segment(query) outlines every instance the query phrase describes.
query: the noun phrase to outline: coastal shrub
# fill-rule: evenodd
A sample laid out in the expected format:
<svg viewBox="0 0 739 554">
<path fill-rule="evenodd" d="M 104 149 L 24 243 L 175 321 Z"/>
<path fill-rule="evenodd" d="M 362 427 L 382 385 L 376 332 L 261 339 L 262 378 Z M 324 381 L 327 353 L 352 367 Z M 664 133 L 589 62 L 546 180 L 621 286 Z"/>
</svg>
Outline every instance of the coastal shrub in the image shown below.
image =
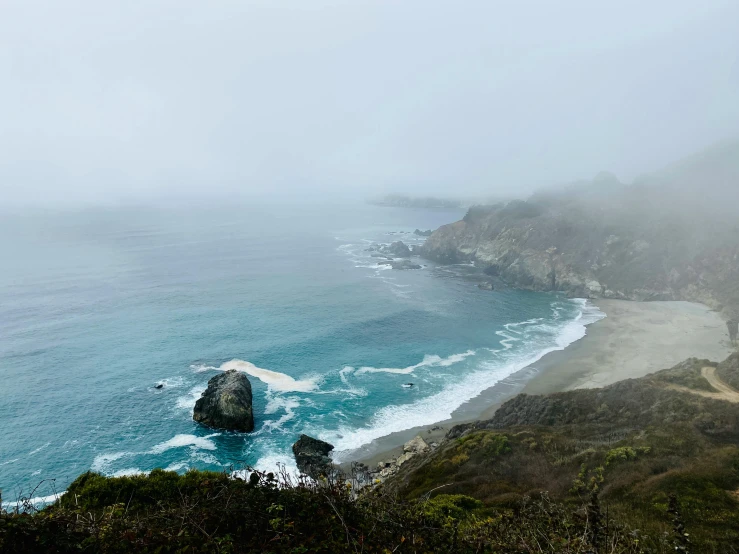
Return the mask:
<svg viewBox="0 0 739 554">
<path fill-rule="evenodd" d="M 456 453 L 463 454 L 469 457 L 473 452 L 476 456 L 495 457 L 510 451 L 509 440 L 506 435 L 488 431 L 479 431 L 457 439 Z"/>
<path fill-rule="evenodd" d="M 638 447 L 625 446 L 612 449 L 606 454 L 605 465 L 608 466 L 623 461 L 633 460 L 637 458 L 638 455 L 647 454 L 651 450 L 650 447 Z"/>
<path fill-rule="evenodd" d="M 587 522 L 578 512 L 541 494 L 523 498 L 510 509 L 487 508 L 478 500 L 462 495 L 444 495 L 410 502 L 381 487 L 353 495 L 343 482 L 292 480 L 286 476 L 255 472 L 245 481 L 211 473 L 191 471 L 182 476 L 168 471 L 134 478 L 109 478 L 90 473 L 75 481 L 76 497 L 67 493 L 60 502 L 36 513 L 0 513 L 0 550 L 3 554 L 88 552 L 109 554 L 126 553 L 261 553 L 274 554 L 355 552 L 378 553 L 444 552 L 466 554 L 478 552 L 513 552 L 522 554 L 546 552 L 582 553 L 591 548 Z M 633 531 L 609 519 L 605 537 L 613 554 L 635 554 L 642 551 Z M 123 492 L 143 500 L 130 503 L 120 496 Z M 80 505 L 80 495 L 87 497 L 84 510 Z"/>
</svg>

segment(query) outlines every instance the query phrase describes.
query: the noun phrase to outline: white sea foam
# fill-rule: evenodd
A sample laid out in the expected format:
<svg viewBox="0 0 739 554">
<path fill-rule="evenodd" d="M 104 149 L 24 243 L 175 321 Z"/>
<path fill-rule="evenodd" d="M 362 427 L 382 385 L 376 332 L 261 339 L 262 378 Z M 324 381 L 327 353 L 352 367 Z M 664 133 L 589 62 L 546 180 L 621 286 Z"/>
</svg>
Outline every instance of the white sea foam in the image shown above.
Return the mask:
<svg viewBox="0 0 739 554">
<path fill-rule="evenodd" d="M 149 452 L 151 454 L 160 454 L 171 449 L 185 447 L 192 447 L 197 449 L 212 450 L 218 449 L 214 442 L 210 439 L 220 435 L 220 432 L 203 437 L 187 434 L 179 434 L 168 440 L 154 446 Z"/>
<path fill-rule="evenodd" d="M 216 465 L 220 465 L 217 459 L 211 454 L 206 452 L 200 451 L 196 451 L 191 454 L 190 459 L 196 462 L 202 462 L 207 464 Z"/>
<path fill-rule="evenodd" d="M 164 469 L 166 471 L 178 471 L 183 469 L 188 468 L 188 466 L 187 462 L 177 462 L 171 464 Z"/>
<path fill-rule="evenodd" d="M 582 310 L 575 320 L 559 327 L 554 339 L 554 344 L 535 353 L 524 353 L 510 358 L 506 348 L 502 352 L 502 359 L 493 359 L 481 363 L 479 368 L 455 383 L 450 383 L 440 392 L 410 404 L 384 407 L 377 411 L 370 421 L 369 425 L 360 429 L 343 428 L 331 433 L 323 433 L 322 439 L 330 442 L 336 446 L 336 459 L 341 462 L 349 458 L 354 450 L 378 438 L 407 429 L 449 419 L 454 411 L 468 401 L 507 377 L 538 361 L 547 353 L 562 349 L 585 336 L 587 325 L 606 316 L 596 308 L 583 300 L 578 301 Z"/>
<path fill-rule="evenodd" d="M 162 384 L 165 388 L 178 388 L 185 385 L 185 381 L 182 377 L 178 376 L 176 377 L 166 378 L 159 381 L 158 384 Z"/>
<path fill-rule="evenodd" d="M 30 452 L 29 453 L 28 455 L 31 456 L 43 450 L 49 446 L 52 443 L 48 442 L 47 443 L 41 446 Z"/>
<path fill-rule="evenodd" d="M 18 457 L 14 459 L 8 460 L 0 463 L 0 466 L 8 465 L 18 461 Z"/>
<path fill-rule="evenodd" d="M 340 392 L 347 393 L 354 396 L 358 396 L 363 397 L 368 395 L 367 391 L 350 383 L 349 378 L 350 375 L 355 372 L 355 368 L 350 366 L 346 366 L 339 371 L 339 375 L 342 383 L 347 387 Z"/>
<path fill-rule="evenodd" d="M 270 389 L 281 392 L 309 392 L 317 389 L 317 380 L 313 378 L 298 380 L 286 374 L 258 367 L 251 363 L 243 360 L 234 359 L 221 365 L 219 369 L 223 371 L 234 369 L 248 374 L 259 379 L 266 384 Z"/>
<path fill-rule="evenodd" d="M 285 397 L 279 396 L 275 397 L 268 394 L 267 404 L 265 408 L 265 414 L 270 415 L 276 413 L 280 410 L 284 410 L 284 414 L 276 420 L 271 420 L 265 421 L 259 431 L 253 435 L 256 435 L 282 429 L 285 422 L 294 419 L 295 415 L 294 410 L 300 406 L 300 399 L 296 397 Z"/>
<path fill-rule="evenodd" d="M 31 498 L 24 502 L 32 505 L 38 507 L 56 502 L 67 491 L 63 491 L 58 493 L 46 496 L 37 497 Z M 23 507 L 19 501 L 7 501 L 2 503 L 2 508 L 11 510 L 17 507 L 21 508 Z"/>
<path fill-rule="evenodd" d="M 189 391 L 187 395 L 179 397 L 177 400 L 176 405 L 177 408 L 187 410 L 192 410 L 196 401 L 200 398 L 206 387 L 205 385 L 199 385 L 194 387 Z"/>
<path fill-rule="evenodd" d="M 283 467 L 290 476 L 296 477 L 300 474 L 293 457 L 283 452 L 270 450 L 258 459 L 254 466 L 254 468 L 261 471 L 278 473 Z"/>
<path fill-rule="evenodd" d="M 447 367 L 453 365 L 462 361 L 468 357 L 476 354 L 475 350 L 469 350 L 463 353 L 454 354 L 444 358 L 437 355 L 428 355 L 424 356 L 423 360 L 417 364 L 403 368 L 386 368 L 362 367 L 355 372 L 356 375 L 361 375 L 367 373 L 378 373 L 411 374 L 417 369 L 424 367 Z"/>
<path fill-rule="evenodd" d="M 95 472 L 102 473 L 107 473 L 112 462 L 134 454 L 130 452 L 117 452 L 115 453 L 102 454 L 95 457 L 90 469 Z"/>
</svg>

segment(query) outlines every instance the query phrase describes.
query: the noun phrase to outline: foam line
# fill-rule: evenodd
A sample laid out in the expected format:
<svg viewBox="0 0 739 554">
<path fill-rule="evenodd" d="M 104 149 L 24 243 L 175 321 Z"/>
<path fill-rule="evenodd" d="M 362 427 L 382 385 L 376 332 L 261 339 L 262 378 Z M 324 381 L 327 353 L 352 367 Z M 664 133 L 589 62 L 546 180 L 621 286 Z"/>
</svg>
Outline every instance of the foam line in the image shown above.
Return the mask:
<svg viewBox="0 0 739 554">
<path fill-rule="evenodd" d="M 361 375 L 367 373 L 377 373 L 408 374 L 412 373 L 417 369 L 424 367 L 447 367 L 460 362 L 468 357 L 476 354 L 475 350 L 469 350 L 463 353 L 453 354 L 445 358 L 435 355 L 428 355 L 424 356 L 423 360 L 417 364 L 403 368 L 386 368 L 362 367 L 355 372 L 355 375 Z"/>
<path fill-rule="evenodd" d="M 454 411 L 468 401 L 507 377 L 536 362 L 550 352 L 561 350 L 585 336 L 587 325 L 605 317 L 604 313 L 583 300 L 579 302 L 582 309 L 576 319 L 559 327 L 552 343 L 547 347 L 536 352 L 511 355 L 508 349 L 500 351 L 494 359 L 480 363 L 479 368 L 458 381 L 447 385 L 443 390 L 433 395 L 409 404 L 389 406 L 379 409 L 370 420 L 369 424 L 358 429 L 346 427 L 335 431 L 320 434 L 319 438 L 326 440 L 336 446 L 336 459 L 341 462 L 350 459 L 352 452 L 378 438 L 414 427 L 427 425 L 449 419 Z"/>
</svg>

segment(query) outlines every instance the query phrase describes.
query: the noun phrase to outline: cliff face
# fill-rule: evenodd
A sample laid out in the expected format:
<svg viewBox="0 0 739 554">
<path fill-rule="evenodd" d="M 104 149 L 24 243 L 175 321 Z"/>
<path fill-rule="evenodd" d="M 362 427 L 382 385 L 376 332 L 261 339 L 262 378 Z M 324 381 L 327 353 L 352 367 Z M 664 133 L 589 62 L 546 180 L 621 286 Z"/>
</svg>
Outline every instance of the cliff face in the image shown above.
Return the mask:
<svg viewBox="0 0 739 554">
<path fill-rule="evenodd" d="M 700 204 L 685 199 L 690 197 L 688 185 L 681 184 L 674 196 L 662 177 L 651 184 L 622 185 L 613 175 L 601 174 L 591 182 L 577 184 L 555 192 L 536 194 L 527 201 L 515 201 L 505 205 L 472 207 L 463 220 L 441 227 L 429 237 L 420 253 L 426 258 L 441 263 L 475 262 L 487 272 L 518 288 L 563 291 L 572 296 L 643 300 L 688 300 L 701 302 L 715 309 L 725 309 L 733 316 L 739 304 L 739 219 L 727 209 L 722 187 L 706 187 L 698 180 L 694 182 L 695 195 L 703 197 Z M 739 190 L 739 170 L 732 184 Z M 711 202 L 723 209 L 710 210 Z M 690 176 L 700 172 L 690 166 Z M 735 153 L 739 157 L 739 142 Z"/>
</svg>

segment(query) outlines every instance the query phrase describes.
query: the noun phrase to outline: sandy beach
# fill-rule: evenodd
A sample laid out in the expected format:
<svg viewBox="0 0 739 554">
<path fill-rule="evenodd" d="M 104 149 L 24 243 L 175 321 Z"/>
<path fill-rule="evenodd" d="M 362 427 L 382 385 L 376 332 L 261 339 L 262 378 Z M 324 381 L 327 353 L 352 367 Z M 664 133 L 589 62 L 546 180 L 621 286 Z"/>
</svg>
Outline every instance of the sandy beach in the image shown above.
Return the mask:
<svg viewBox="0 0 739 554">
<path fill-rule="evenodd" d="M 448 420 L 424 427 L 418 427 L 383 437 L 355 452 L 352 457 L 371 466 L 400 453 L 403 443 L 419 434 L 428 442 L 439 440 L 451 426 L 467 421 L 489 418 L 502 403 L 519 393 L 542 394 L 573 389 L 602 387 L 624 379 L 637 378 L 672 366 L 689 357 L 704 358 L 720 362 L 733 351 L 729 345 L 726 325 L 720 315 L 701 304 L 677 301 L 661 302 L 635 302 L 615 300 L 598 300 L 593 303 L 606 314 L 605 318 L 589 326 L 585 337 L 562 350 L 547 354 L 538 362 L 507 378 L 463 405 Z"/>
</svg>

